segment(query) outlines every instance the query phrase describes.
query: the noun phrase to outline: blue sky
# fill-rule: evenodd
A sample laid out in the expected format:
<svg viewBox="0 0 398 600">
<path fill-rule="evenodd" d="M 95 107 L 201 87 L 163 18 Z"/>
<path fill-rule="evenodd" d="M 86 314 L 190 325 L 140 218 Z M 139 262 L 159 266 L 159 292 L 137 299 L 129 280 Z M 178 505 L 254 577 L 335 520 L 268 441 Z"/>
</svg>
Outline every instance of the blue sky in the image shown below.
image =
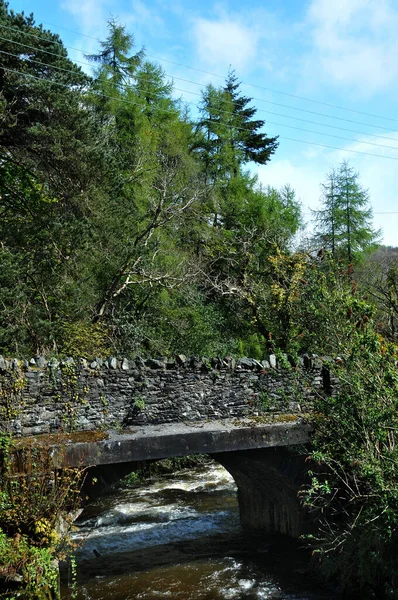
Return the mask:
<svg viewBox="0 0 398 600">
<path fill-rule="evenodd" d="M 360 174 L 360 182 L 369 192 L 374 214 L 374 226 L 383 230 L 384 243 L 398 246 L 398 115 L 396 108 L 398 87 L 398 0 L 321 0 L 301 1 L 253 0 L 249 3 L 230 1 L 225 2 L 169 0 L 57 0 L 51 2 L 40 0 L 10 0 L 10 7 L 17 11 L 34 12 L 36 20 L 61 36 L 73 60 L 85 62 L 82 52 L 91 53 L 98 49 L 97 39 L 106 37 L 106 21 L 113 15 L 134 35 L 138 50 L 144 45 L 148 59 L 160 64 L 174 81 L 176 92 L 190 103 L 197 104 L 201 88 L 208 83 L 221 84 L 231 66 L 242 83 L 242 91 L 254 99 L 258 117 L 266 121 L 265 131 L 270 135 L 280 135 L 280 146 L 270 163 L 258 170 L 260 182 L 278 187 L 288 182 L 295 188 L 306 217 L 310 219 L 309 208 L 317 208 L 319 201 L 319 187 L 328 170 L 346 158 Z"/>
</svg>

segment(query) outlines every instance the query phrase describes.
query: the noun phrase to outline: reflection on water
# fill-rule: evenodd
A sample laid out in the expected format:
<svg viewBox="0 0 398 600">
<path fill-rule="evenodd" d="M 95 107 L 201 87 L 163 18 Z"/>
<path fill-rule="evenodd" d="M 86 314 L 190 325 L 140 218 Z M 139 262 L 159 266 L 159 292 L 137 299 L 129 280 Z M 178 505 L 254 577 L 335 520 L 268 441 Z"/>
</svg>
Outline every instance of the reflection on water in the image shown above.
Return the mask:
<svg viewBox="0 0 398 600">
<path fill-rule="evenodd" d="M 229 474 L 219 465 L 211 463 L 205 466 L 184 470 L 155 482 L 128 489 L 118 489 L 101 501 L 87 508 L 81 518 L 76 538 L 85 542 L 77 554 L 78 570 L 78 600 L 84 600 L 152 600 L 164 598 L 184 600 L 241 600 L 258 599 L 281 600 L 331 600 L 336 597 L 315 589 L 306 576 L 307 556 L 297 550 L 297 544 L 285 538 L 246 533 L 240 530 L 235 484 Z M 62 598 L 69 598 L 65 587 Z"/>
</svg>

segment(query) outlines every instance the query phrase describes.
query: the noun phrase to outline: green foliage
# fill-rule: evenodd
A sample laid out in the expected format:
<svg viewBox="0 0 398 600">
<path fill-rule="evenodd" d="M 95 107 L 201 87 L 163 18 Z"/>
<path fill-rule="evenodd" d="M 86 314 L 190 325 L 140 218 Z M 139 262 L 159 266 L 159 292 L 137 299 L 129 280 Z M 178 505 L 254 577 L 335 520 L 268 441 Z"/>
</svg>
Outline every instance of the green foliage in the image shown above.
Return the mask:
<svg viewBox="0 0 398 600">
<path fill-rule="evenodd" d="M 385 336 L 392 341 L 398 342 L 398 252 L 396 248 L 386 247 L 380 246 L 377 251 L 365 258 L 356 273 L 356 279 L 360 290 L 375 302 L 376 310 L 376 320 L 379 331 Z"/>
<path fill-rule="evenodd" d="M 396 365 L 396 349 L 385 343 L 368 324 L 363 331 L 353 334 L 348 348 L 349 354 L 346 364 L 336 372 L 342 382 L 338 396 L 318 398 L 315 408 L 319 415 L 315 422 L 315 435 L 312 459 L 316 466 L 311 485 L 305 494 L 305 503 L 319 514 L 320 528 L 318 534 L 312 537 L 311 542 L 320 559 L 324 571 L 328 576 L 337 578 L 343 591 L 351 596 L 358 591 L 361 598 L 397 598 L 398 569 L 395 557 L 398 547 L 398 487 L 397 483 L 398 443 L 398 377 Z"/>
<path fill-rule="evenodd" d="M 240 357 L 247 356 L 259 360 L 263 359 L 266 353 L 267 346 L 264 338 L 259 334 L 252 333 L 254 334 L 249 334 L 243 339 L 238 339 L 237 353 Z"/>
<path fill-rule="evenodd" d="M 82 478 L 82 470 L 65 468 L 61 470 L 54 469 L 50 448 L 43 446 L 38 447 L 28 444 L 16 444 L 10 436 L 3 435 L 0 440 L 0 575 L 12 581 L 16 578 L 21 583 L 24 597 L 37 600 L 43 600 L 57 595 L 58 571 L 58 560 L 64 558 L 72 546 L 66 525 L 71 524 L 71 519 L 67 515 L 72 514 L 80 504 L 80 486 Z M 62 519 L 65 525 L 60 528 Z"/>
<path fill-rule="evenodd" d="M 380 237 L 380 231 L 374 231 L 371 225 L 372 211 L 368 206 L 369 198 L 368 192 L 360 186 L 358 173 L 344 161 L 337 170 L 333 170 L 328 174 L 326 183 L 322 184 L 323 206 L 321 210 L 315 211 L 317 227 L 317 237 L 325 249 L 330 249 L 333 257 L 342 261 L 346 264 L 359 261 L 365 252 L 374 250 Z"/>
<path fill-rule="evenodd" d="M 0 373 L 0 419 L 7 421 L 14 419 L 18 416 L 22 406 L 22 392 L 25 386 L 25 379 L 18 369 L 11 371 L 7 370 Z"/>
<path fill-rule="evenodd" d="M 260 407 L 263 412 L 267 412 L 269 409 L 271 405 L 271 399 L 268 393 L 264 391 L 262 391 L 259 396 L 259 403 Z"/>
<path fill-rule="evenodd" d="M 121 352 L 129 354 L 168 354 L 178 352 L 201 354 L 237 353 L 238 339 L 244 344 L 253 336 L 264 337 L 264 327 L 251 322 L 257 294 L 249 278 L 261 279 L 273 243 L 285 246 L 299 225 L 299 209 L 292 190 L 262 190 L 255 178 L 242 170 L 247 163 L 265 164 L 276 150 L 277 141 L 260 132 L 263 122 L 254 118 L 256 110 L 240 92 L 235 76 L 231 73 L 223 89 L 209 89 L 205 94 L 202 121 L 192 124 L 182 103 L 173 98 L 171 85 L 161 68 L 145 60 L 143 51 L 134 52 L 134 38 L 115 20 L 109 22 L 108 36 L 90 58 L 95 66 L 93 80 L 72 63 L 58 37 L 34 23 L 33 18 L 14 13 L 1 1 L 0 19 L 9 29 L 5 67 L 31 76 L 6 71 L 1 83 L 0 193 L 0 302 L 2 309 L 0 348 L 8 354 L 62 353 L 87 356 Z M 235 324 L 230 317 L 231 311 L 240 316 Z"/>
<path fill-rule="evenodd" d="M 113 19 L 108 20 L 108 38 L 104 41 L 99 43 L 102 49 L 99 54 L 93 55 L 87 55 L 86 58 L 98 65 L 97 79 L 101 81 L 102 86 L 108 84 L 108 91 L 114 90 L 117 94 L 118 87 L 129 82 L 135 75 L 142 61 L 143 55 L 142 49 L 138 54 L 132 56 L 128 56 L 129 51 L 134 44 L 133 36 L 127 32 L 125 27 L 120 25 Z"/>
<path fill-rule="evenodd" d="M 6 536 L 0 527 L 0 576 L 12 580 L 17 576 L 24 591 L 18 589 L 13 597 L 9 595 L 13 592 L 7 591 L 0 594 L 0 598 L 5 598 L 9 600 L 13 598 L 24 598 L 28 600 L 50 600 L 58 597 L 58 564 L 55 559 L 52 549 L 33 545 L 27 536 L 18 534 L 13 537 Z"/>
<path fill-rule="evenodd" d="M 146 402 L 145 403 L 145 398 L 139 397 L 134 397 L 133 400 L 133 405 L 140 411 L 141 411 L 145 410 Z"/>
<path fill-rule="evenodd" d="M 102 175 L 100 166 L 103 159 L 104 144 L 99 135 L 98 125 L 86 109 L 84 95 L 89 79 L 67 56 L 67 52 L 58 36 L 36 25 L 32 17 L 10 11 L 7 4 L 0 1 L 0 23 L 6 27 L 7 41 L 2 42 L 4 72 L 1 79 L 0 94 L 3 101 L 0 106 L 0 210 L 2 217 L 0 225 L 1 308 L 0 344 L 11 353 L 42 352 L 49 348 L 57 350 L 57 317 L 84 309 L 76 300 L 90 295 L 89 286 L 81 285 L 86 269 L 79 260 L 88 240 L 88 204 L 95 201 L 92 192 Z"/>
<path fill-rule="evenodd" d="M 74 323 L 66 323 L 62 326 L 61 351 L 64 355 L 81 358 L 85 357 L 90 359 L 94 357 L 105 357 L 110 355 L 109 334 L 104 324 L 100 323 L 92 323 L 76 322 Z"/>
<path fill-rule="evenodd" d="M 175 474 L 179 470 L 187 468 L 197 467 L 199 465 L 205 465 L 209 463 L 209 459 L 208 455 L 195 454 L 197 455 L 189 455 L 181 457 L 173 457 L 153 462 L 154 463 L 147 464 L 137 471 L 133 471 L 123 478 L 120 483 L 121 486 L 134 486 L 147 480 Z"/>
</svg>

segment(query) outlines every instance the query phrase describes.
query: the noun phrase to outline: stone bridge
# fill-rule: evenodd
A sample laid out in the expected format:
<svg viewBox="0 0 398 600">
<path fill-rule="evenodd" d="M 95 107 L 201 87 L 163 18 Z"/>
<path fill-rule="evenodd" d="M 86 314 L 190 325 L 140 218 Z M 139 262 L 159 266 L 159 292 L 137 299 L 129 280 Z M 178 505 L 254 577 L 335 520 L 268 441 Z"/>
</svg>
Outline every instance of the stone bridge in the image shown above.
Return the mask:
<svg viewBox="0 0 398 600">
<path fill-rule="evenodd" d="M 56 464 L 82 465 L 88 468 L 86 488 L 97 493 L 143 463 L 169 457 L 200 453 L 209 454 L 229 471 L 236 481 L 242 525 L 297 536 L 307 528 L 308 523 L 297 498 L 297 492 L 305 480 L 305 453 L 299 449 L 309 442 L 310 430 L 306 420 L 316 394 L 334 394 L 338 382 L 330 376 L 326 361 L 316 357 L 304 357 L 299 364 L 289 364 L 286 356 L 279 365 L 274 355 L 261 362 L 251 359 L 211 359 L 192 357 L 188 359 L 180 355 L 174 360 L 111 359 L 48 361 L 41 357 L 24 361 L 0 359 L 0 429 L 22 437 L 27 436 L 39 439 L 42 434 L 69 435 L 69 441 L 61 451 L 53 451 Z M 95 476 L 99 483 L 95 487 L 89 484 Z"/>
<path fill-rule="evenodd" d="M 104 433 L 104 439 L 94 441 L 73 441 L 73 435 L 71 441 L 53 453 L 57 465 L 88 466 L 83 495 L 98 496 L 107 488 L 132 471 L 137 470 L 146 462 L 165 458 L 195 454 L 208 454 L 228 470 L 237 484 L 241 523 L 246 527 L 287 534 L 296 537 L 307 530 L 307 520 L 296 495 L 305 480 L 306 469 L 304 447 L 310 440 L 310 426 L 301 420 L 270 422 L 262 418 L 231 419 L 208 422 L 182 423 L 140 426 L 119 432 L 111 431 Z"/>
</svg>

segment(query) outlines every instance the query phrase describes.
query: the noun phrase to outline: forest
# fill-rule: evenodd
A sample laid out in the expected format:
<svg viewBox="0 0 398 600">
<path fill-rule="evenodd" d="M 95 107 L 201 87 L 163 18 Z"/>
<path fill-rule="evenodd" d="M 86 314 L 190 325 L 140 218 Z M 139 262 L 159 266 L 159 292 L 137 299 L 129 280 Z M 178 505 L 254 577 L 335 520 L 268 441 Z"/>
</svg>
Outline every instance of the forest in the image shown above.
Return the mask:
<svg viewBox="0 0 398 600">
<path fill-rule="evenodd" d="M 300 203 L 288 183 L 280 190 L 260 186 L 252 166 L 267 164 L 277 150 L 278 140 L 261 133 L 265 122 L 258 119 L 250 98 L 243 96 L 235 73 L 230 71 L 223 86 L 204 88 L 197 118 L 193 119 L 159 66 L 146 60 L 143 51 L 135 52 L 132 36 L 115 21 L 110 21 L 108 36 L 97 55 L 87 57 L 94 67 L 91 78 L 69 59 L 60 37 L 34 24 L 33 18 L 11 13 L 2 3 L 1 129 L 0 346 L 3 354 L 21 356 L 53 353 L 87 356 L 115 354 L 165 356 L 182 351 L 186 354 L 263 356 L 271 346 L 293 354 L 298 352 L 333 353 L 337 348 L 341 314 L 353 299 L 350 268 L 359 289 L 375 303 L 380 331 L 389 337 L 395 336 L 397 279 L 396 252 L 385 248 L 375 251 L 379 234 L 373 230 L 366 191 L 361 188 L 358 174 L 345 162 L 325 177 L 322 209 L 315 214 L 315 228 L 300 247 L 297 236 L 303 224 Z M 330 336 L 318 335 L 329 319 L 337 321 Z"/>
<path fill-rule="evenodd" d="M 133 36 L 116 20 L 109 20 L 107 38 L 101 42 L 98 53 L 85 58 L 93 65 L 90 76 L 71 60 L 59 36 L 36 24 L 33 17 L 16 13 L 0 0 L 0 354 L 10 357 L 69 356 L 92 358 L 97 356 L 160 357 L 177 355 L 266 357 L 271 352 L 294 366 L 298 356 L 308 352 L 340 359 L 342 391 L 338 399 L 320 399 L 313 459 L 321 467 L 303 501 L 323 513 L 326 526 L 311 542 L 325 560 L 327 576 L 339 577 L 342 590 L 360 590 L 363 597 L 396 598 L 398 570 L 396 563 L 398 504 L 397 469 L 397 403 L 398 249 L 380 246 L 381 233 L 373 228 L 368 192 L 361 185 L 359 176 L 347 161 L 331 167 L 320 187 L 321 207 L 313 215 L 313 227 L 306 231 L 300 202 L 288 181 L 282 189 L 261 186 L 255 173 L 256 165 L 266 165 L 278 150 L 278 137 L 268 137 L 251 98 L 243 95 L 238 77 L 231 69 L 221 87 L 206 86 L 194 117 L 160 66 L 147 60 L 144 51 L 135 48 Z"/>
</svg>

